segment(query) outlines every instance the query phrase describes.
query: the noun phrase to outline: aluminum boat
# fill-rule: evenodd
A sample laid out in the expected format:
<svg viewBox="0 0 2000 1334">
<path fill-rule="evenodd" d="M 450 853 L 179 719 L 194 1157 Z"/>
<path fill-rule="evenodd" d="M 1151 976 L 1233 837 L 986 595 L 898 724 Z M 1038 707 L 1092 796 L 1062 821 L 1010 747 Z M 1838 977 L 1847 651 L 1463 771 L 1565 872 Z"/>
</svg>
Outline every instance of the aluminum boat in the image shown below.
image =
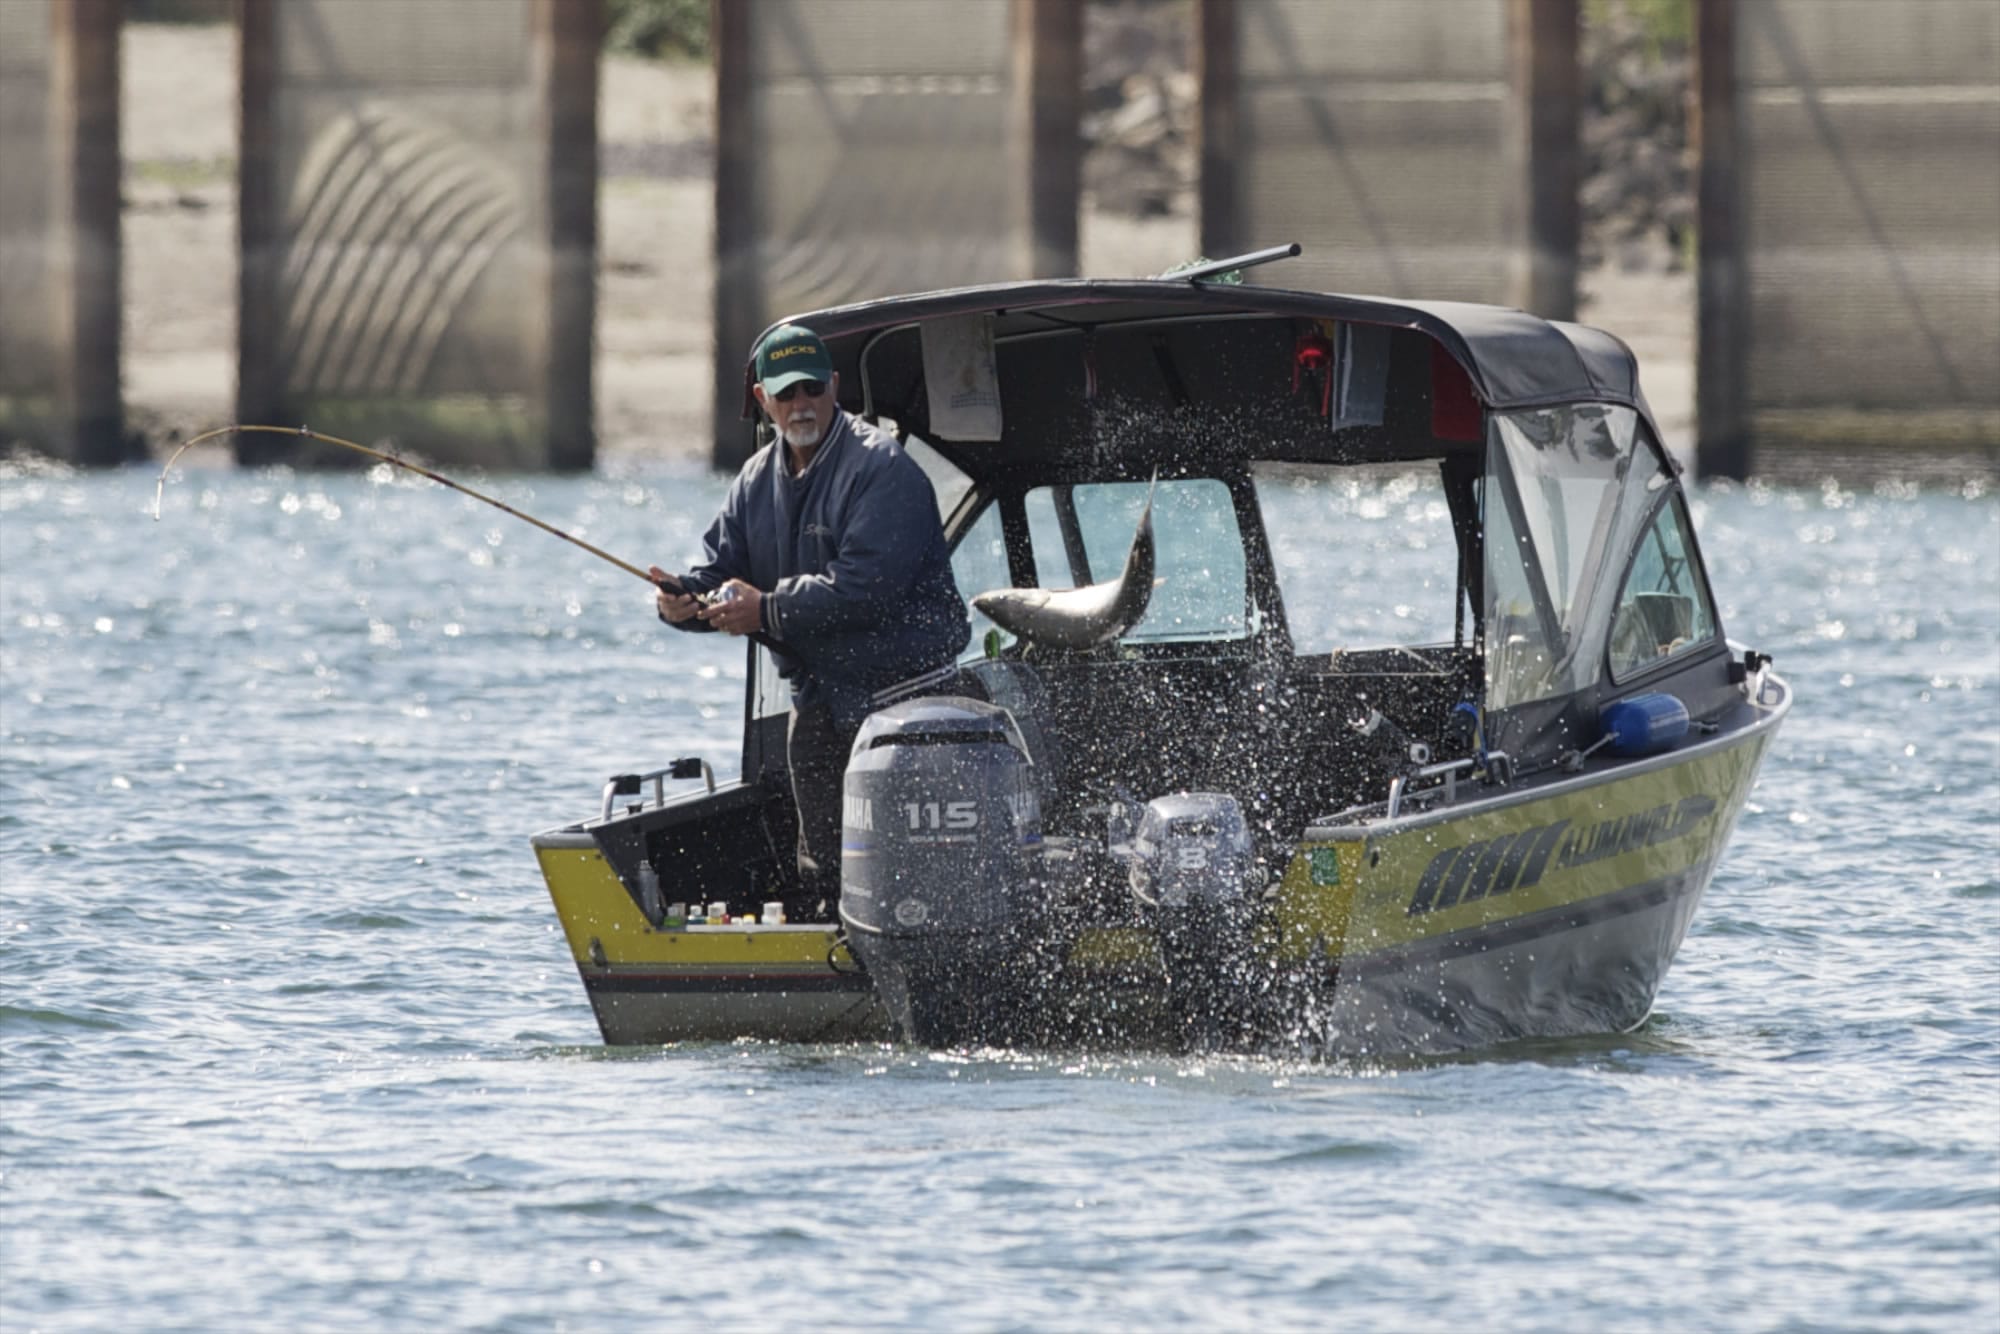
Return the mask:
<svg viewBox="0 0 2000 1334">
<path fill-rule="evenodd" d="M 1662 446 L 1628 347 L 1608 333 L 1497 307 L 1323 294 L 1241 281 L 1287 247 L 1141 281 L 1035 281 L 902 296 L 796 315 L 829 343 L 844 407 L 890 425 L 932 476 L 976 630 L 955 683 L 870 716 L 846 770 L 839 919 L 775 921 L 765 905 L 795 900 L 794 814 L 785 767 L 786 692 L 764 648 L 750 644 L 739 775 L 692 756 L 609 780 L 589 817 L 534 837 L 534 849 L 605 1042 L 743 1038 L 1267 1049 L 1338 1055 L 1456 1050 L 1517 1039 L 1623 1031 L 1645 1020 L 1792 697 L 1765 657 L 1726 640 L 1676 465 Z"/>
</svg>

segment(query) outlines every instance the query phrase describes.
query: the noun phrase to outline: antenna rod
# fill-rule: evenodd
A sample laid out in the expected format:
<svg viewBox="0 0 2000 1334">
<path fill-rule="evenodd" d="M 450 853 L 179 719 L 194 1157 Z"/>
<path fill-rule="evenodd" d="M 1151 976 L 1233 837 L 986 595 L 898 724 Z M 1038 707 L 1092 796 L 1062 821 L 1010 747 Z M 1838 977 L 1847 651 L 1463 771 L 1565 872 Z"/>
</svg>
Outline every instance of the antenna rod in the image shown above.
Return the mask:
<svg viewBox="0 0 2000 1334">
<path fill-rule="evenodd" d="M 1286 245 L 1267 248 L 1238 256 L 1202 263 L 1164 275 L 1178 281 L 1198 282 L 1278 260 L 1298 256 L 1302 249 L 1299 243 L 1293 242 Z"/>
</svg>

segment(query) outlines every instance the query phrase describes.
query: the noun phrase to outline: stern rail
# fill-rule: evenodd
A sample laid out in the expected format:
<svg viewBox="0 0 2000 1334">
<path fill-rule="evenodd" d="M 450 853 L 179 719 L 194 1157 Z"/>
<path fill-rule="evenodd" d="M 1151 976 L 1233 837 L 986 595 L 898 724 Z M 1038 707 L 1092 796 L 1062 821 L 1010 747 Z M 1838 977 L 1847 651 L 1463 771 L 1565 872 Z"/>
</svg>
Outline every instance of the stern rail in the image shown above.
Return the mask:
<svg viewBox="0 0 2000 1334">
<path fill-rule="evenodd" d="M 659 806 L 665 803 L 664 786 L 667 779 L 680 780 L 702 778 L 710 795 L 717 789 L 714 774 L 708 762 L 698 757 L 682 757 L 672 761 L 664 768 L 648 772 L 613 775 L 606 783 L 603 792 L 600 821 L 610 821 L 617 797 L 641 795 L 645 782 L 654 783 L 654 805 Z"/>
</svg>

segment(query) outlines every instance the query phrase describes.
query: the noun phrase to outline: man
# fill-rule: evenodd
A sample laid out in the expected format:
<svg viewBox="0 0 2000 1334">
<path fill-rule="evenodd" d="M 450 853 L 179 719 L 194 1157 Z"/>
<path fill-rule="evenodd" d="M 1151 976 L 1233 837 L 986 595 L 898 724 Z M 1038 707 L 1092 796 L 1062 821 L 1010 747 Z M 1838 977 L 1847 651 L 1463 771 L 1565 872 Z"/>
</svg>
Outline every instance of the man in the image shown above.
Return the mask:
<svg viewBox="0 0 2000 1334">
<path fill-rule="evenodd" d="M 825 345 L 810 329 L 788 323 L 769 331 L 755 350 L 753 397 L 778 430 L 776 439 L 746 462 L 704 538 L 707 559 L 679 577 L 653 566 L 659 617 L 679 629 L 762 635 L 793 692 L 787 755 L 799 818 L 798 862 L 802 883 L 796 915 L 831 915 L 839 891 L 842 777 L 856 731 L 867 713 L 899 694 L 948 683 L 971 632 L 954 578 L 931 483 L 891 435 L 838 407 L 838 378 Z"/>
</svg>

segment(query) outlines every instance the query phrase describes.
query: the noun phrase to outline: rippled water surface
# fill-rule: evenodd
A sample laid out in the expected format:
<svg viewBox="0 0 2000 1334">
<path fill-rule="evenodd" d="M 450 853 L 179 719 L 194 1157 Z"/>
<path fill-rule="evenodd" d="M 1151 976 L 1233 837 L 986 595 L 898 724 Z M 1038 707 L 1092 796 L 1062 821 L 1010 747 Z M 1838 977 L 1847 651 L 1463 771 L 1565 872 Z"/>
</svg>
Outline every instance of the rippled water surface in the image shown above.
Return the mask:
<svg viewBox="0 0 2000 1334">
<path fill-rule="evenodd" d="M 0 1317 L 5 1329 L 614 1329 L 704 1321 L 725 1327 L 1822 1328 L 1994 1330 L 2000 1316 L 2000 500 L 1983 490 L 1703 489 L 1695 507 L 1731 637 L 1773 652 L 1800 699 L 1643 1032 L 1391 1067 L 774 1045 L 603 1049 L 528 850 L 528 834 L 591 813 L 604 775 L 698 750 L 734 766 L 744 664 L 729 644 L 662 633 L 637 582 L 529 528 L 425 483 L 195 470 L 167 490 L 164 522 L 150 521 L 151 472 L 82 477 L 12 472 L 0 478 Z M 503 497 L 636 562 L 685 563 L 723 484 L 663 466 L 612 477 L 492 481 Z M 1358 507 L 1394 543 L 1399 507 Z"/>
</svg>

